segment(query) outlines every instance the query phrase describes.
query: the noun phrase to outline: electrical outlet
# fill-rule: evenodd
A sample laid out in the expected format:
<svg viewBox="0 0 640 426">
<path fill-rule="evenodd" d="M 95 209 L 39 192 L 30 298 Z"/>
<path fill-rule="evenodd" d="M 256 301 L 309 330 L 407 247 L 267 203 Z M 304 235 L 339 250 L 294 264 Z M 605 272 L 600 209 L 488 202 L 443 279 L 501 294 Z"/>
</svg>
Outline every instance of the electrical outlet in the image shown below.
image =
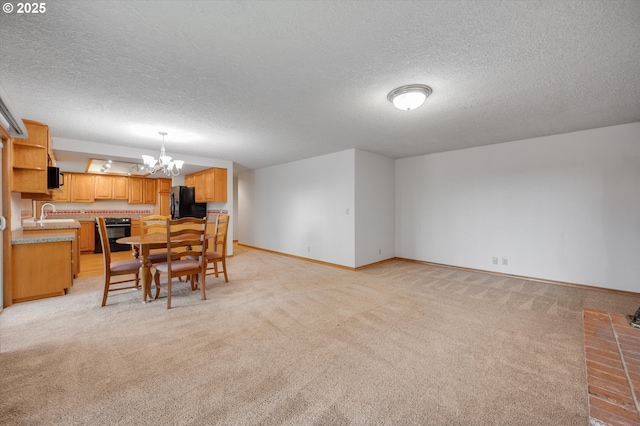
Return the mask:
<svg viewBox="0 0 640 426">
<path fill-rule="evenodd" d="M 502 258 L 502 265 L 508 265 L 508 258 Z"/>
<path fill-rule="evenodd" d="M 381 255 L 381 249 L 379 249 L 379 255 Z"/>
<path fill-rule="evenodd" d="M 498 257 L 493 257 L 492 262 L 493 260 L 493 264 L 497 265 L 498 263 Z"/>
<path fill-rule="evenodd" d="M 311 251 L 311 247 L 309 245 L 308 250 L 309 253 Z"/>
</svg>

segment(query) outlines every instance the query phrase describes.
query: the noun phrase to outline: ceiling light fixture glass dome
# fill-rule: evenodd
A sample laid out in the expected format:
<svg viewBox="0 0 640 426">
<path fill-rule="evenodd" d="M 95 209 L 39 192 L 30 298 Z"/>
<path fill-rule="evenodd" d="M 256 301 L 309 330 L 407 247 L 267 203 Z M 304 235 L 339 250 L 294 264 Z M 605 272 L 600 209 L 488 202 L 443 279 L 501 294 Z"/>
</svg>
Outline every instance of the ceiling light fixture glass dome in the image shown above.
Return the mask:
<svg viewBox="0 0 640 426">
<path fill-rule="evenodd" d="M 387 97 L 389 101 L 393 103 L 396 108 L 403 110 L 412 110 L 421 106 L 432 92 L 431 87 L 419 84 L 408 85 L 402 86 L 391 91 Z"/>
</svg>

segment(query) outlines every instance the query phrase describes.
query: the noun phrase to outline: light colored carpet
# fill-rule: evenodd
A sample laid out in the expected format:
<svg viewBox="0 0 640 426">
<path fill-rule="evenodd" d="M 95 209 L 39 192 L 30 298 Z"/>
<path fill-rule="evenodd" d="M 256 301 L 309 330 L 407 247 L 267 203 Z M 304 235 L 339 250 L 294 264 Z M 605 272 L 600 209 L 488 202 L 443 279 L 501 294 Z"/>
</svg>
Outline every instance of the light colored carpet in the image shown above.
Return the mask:
<svg viewBox="0 0 640 426">
<path fill-rule="evenodd" d="M 245 248 L 240 246 L 229 261 L 230 283 L 208 276 L 207 302 L 185 284 L 177 285 L 172 310 L 166 311 L 166 298 L 143 306 L 136 289 L 109 295 L 108 305 L 100 309 L 101 277 L 78 280 L 67 296 L 13 305 L 0 314 L 0 423 L 13 425 L 102 424 L 173 425 L 188 424 L 275 425 L 279 424 L 356 425 L 373 424 L 556 425 L 588 425 L 587 388 L 583 345 L 582 308 L 631 314 L 640 304 L 640 298 L 539 283 L 395 260 L 357 273 Z"/>
</svg>

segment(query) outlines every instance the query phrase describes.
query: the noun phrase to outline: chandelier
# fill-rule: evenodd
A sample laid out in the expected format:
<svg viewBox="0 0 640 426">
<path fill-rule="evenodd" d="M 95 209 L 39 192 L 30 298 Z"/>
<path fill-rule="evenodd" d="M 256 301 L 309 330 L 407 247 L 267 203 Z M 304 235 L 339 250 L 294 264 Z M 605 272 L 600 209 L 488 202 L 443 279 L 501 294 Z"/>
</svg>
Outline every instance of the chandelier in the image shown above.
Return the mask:
<svg viewBox="0 0 640 426">
<path fill-rule="evenodd" d="M 158 132 L 162 137 L 162 145 L 159 158 L 157 161 L 153 156 L 146 155 L 142 155 L 145 171 L 151 174 L 161 171 L 168 176 L 176 176 L 180 174 L 184 161 L 178 160 L 172 160 L 172 157 L 166 155 L 164 144 L 164 137 L 168 134 L 165 132 Z"/>
</svg>

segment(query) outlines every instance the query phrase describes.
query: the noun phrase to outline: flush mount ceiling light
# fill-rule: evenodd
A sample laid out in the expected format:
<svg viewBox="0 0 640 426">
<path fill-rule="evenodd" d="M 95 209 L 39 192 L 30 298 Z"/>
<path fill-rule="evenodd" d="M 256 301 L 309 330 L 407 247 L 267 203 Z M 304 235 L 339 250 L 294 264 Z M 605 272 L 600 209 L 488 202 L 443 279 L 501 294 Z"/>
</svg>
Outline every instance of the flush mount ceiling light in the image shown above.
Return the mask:
<svg viewBox="0 0 640 426">
<path fill-rule="evenodd" d="M 157 160 L 153 157 L 148 155 L 142 155 L 143 162 L 146 170 L 148 173 L 153 174 L 160 170 L 168 176 L 175 176 L 179 175 L 184 162 L 180 160 L 172 160 L 172 157 L 166 155 L 164 144 L 164 137 L 168 134 L 165 132 L 158 132 L 162 137 L 162 145 L 159 160 Z"/>
<path fill-rule="evenodd" d="M 419 84 L 414 84 L 410 85 L 406 85 L 395 89 L 390 92 L 387 97 L 389 101 L 393 103 L 396 108 L 403 110 L 412 110 L 421 106 L 429 95 L 432 93 L 432 89 L 428 86 Z"/>
</svg>

